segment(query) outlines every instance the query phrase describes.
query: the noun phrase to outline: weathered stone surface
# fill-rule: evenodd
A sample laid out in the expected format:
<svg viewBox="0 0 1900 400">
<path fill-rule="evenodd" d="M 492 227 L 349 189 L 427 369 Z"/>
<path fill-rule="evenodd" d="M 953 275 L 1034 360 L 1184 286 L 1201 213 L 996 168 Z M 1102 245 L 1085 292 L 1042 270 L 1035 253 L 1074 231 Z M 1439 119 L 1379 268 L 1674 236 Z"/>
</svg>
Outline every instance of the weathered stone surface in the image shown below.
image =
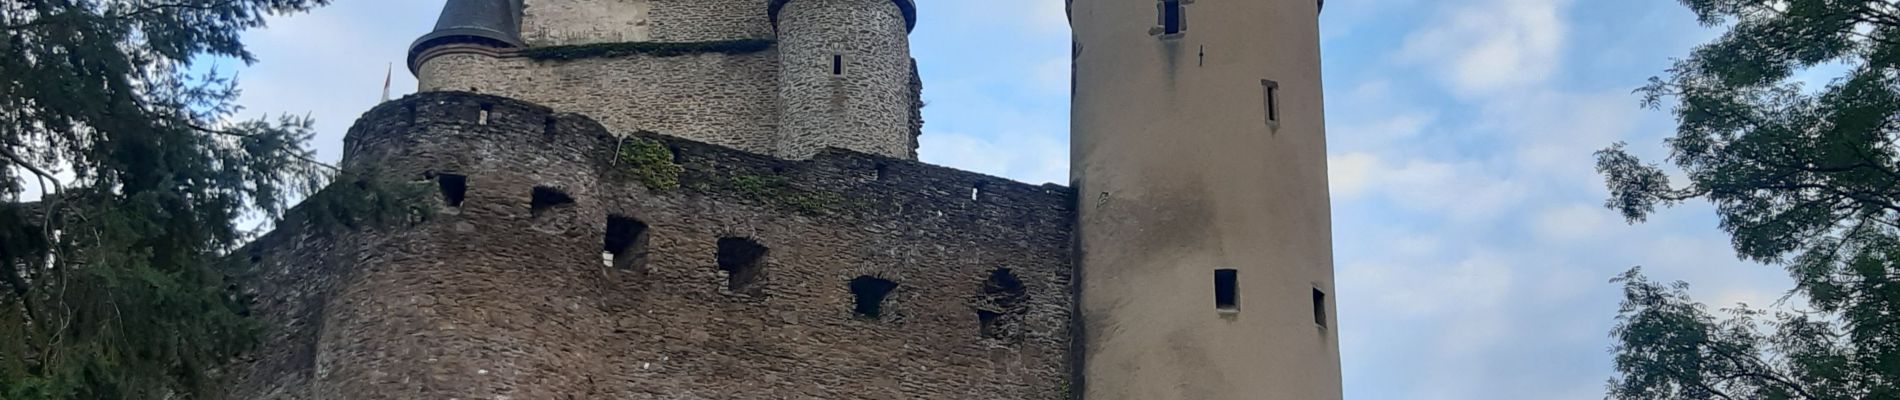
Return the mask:
<svg viewBox="0 0 1900 400">
<path fill-rule="evenodd" d="M 407 227 L 327 234 L 290 226 L 266 236 L 241 253 L 257 255 L 238 276 L 267 325 L 268 341 L 237 367 L 231 399 L 789 399 L 1063 399 L 1069 391 L 1073 268 L 1069 260 L 1073 214 L 1068 187 L 1036 186 L 894 158 L 830 149 L 804 161 L 790 161 L 677 138 L 649 134 L 615 135 L 587 118 L 508 98 L 436 91 L 381 105 L 361 118 L 345 140 L 345 169 L 372 171 L 385 180 L 416 181 L 451 173 L 468 177 L 465 202 Z M 631 217 L 649 226 L 645 268 L 616 269 L 601 262 L 608 215 Z M 720 237 L 747 237 L 769 248 L 758 280 L 735 292 L 715 262 Z M 636 140 L 658 141 L 680 166 L 678 189 L 656 191 L 639 182 L 641 168 L 614 154 Z M 851 280 L 869 276 L 897 283 L 875 318 L 857 315 Z M 573 203 L 531 211 L 530 194 L 537 185 L 558 188 Z M 1005 266 L 1021 284 L 991 278 Z"/>
<path fill-rule="evenodd" d="M 521 37 L 532 46 L 544 46 L 637 41 L 647 41 L 652 39 L 652 25 L 649 17 L 652 7 L 650 0 L 526 0 L 522 8 Z"/>
<path fill-rule="evenodd" d="M 871 153 L 914 158 L 916 149 L 910 127 L 914 102 L 906 20 L 896 4 L 888 0 L 809 0 L 787 2 L 779 12 L 780 66 L 779 89 L 784 105 L 780 138 L 775 154 L 790 158 L 803 158 L 830 146 Z"/>
<path fill-rule="evenodd" d="M 528 100 L 561 110 L 594 116 L 615 132 L 655 131 L 758 153 L 803 160 L 831 147 L 915 160 L 918 135 L 921 131 L 921 87 L 908 48 L 908 1 L 872 0 L 813 0 L 781 2 L 775 26 L 768 0 L 527 0 L 523 9 L 521 34 L 531 48 L 631 42 L 683 44 L 738 40 L 779 40 L 770 50 L 741 54 L 712 53 L 682 56 L 619 55 L 556 61 L 538 61 L 520 57 L 514 49 L 487 48 L 450 50 L 418 48 L 415 69 L 421 91 L 472 91 Z M 443 46 L 481 46 L 458 43 Z"/>
<path fill-rule="evenodd" d="M 506 96 L 547 105 L 558 110 L 592 116 L 617 133 L 652 131 L 752 152 L 771 154 L 780 118 L 777 66 L 779 59 L 774 49 L 755 53 L 731 55 L 714 53 L 669 57 L 639 55 L 580 59 L 567 61 L 543 61 L 508 55 L 497 57 L 473 53 L 451 54 L 428 59 L 418 72 L 421 91 L 468 91 Z"/>
</svg>

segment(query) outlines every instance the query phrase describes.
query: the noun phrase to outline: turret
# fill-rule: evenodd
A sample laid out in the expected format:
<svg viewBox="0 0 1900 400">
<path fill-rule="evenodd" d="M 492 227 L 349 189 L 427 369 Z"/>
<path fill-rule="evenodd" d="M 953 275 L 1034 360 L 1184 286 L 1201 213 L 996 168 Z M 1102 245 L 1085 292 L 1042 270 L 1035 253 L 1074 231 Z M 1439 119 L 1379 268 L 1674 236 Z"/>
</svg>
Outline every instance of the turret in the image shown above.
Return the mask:
<svg viewBox="0 0 1900 400">
<path fill-rule="evenodd" d="M 907 35 L 917 19 L 913 0 L 771 0 L 768 11 L 779 37 L 781 118 L 775 154 L 789 158 L 806 158 L 829 146 L 901 158 L 914 159 L 917 143 L 911 127 L 914 122 L 912 110 L 917 101 Z"/>
<path fill-rule="evenodd" d="M 519 35 L 519 23 L 522 7 L 520 0 L 448 0 L 433 30 L 412 43 L 408 55 L 408 66 L 418 78 L 420 89 L 424 91 L 453 89 L 458 90 L 478 89 L 455 84 L 462 80 L 472 78 L 473 72 L 481 69 L 476 65 L 488 65 L 498 55 L 497 50 L 525 46 Z M 430 62 L 443 58 L 449 59 L 437 68 L 428 68 Z"/>
<path fill-rule="evenodd" d="M 1335 309 L 1318 26 L 1319 3 L 1314 0 L 1090 0 L 1070 2 L 1075 41 L 1071 172 L 1078 198 L 1079 305 L 1083 326 L 1082 398 L 1088 400 L 1321 400 L 1342 398 Z"/>
</svg>

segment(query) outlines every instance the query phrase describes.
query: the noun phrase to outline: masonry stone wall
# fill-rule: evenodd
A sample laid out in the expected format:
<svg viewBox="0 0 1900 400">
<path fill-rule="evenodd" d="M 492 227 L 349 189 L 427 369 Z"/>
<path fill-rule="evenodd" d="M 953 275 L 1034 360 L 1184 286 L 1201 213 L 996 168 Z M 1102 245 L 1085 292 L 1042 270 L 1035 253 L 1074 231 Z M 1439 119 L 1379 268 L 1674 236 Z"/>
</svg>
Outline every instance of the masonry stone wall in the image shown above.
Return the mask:
<svg viewBox="0 0 1900 400">
<path fill-rule="evenodd" d="M 653 5 L 651 0 L 526 0 L 522 7 L 521 36 L 530 46 L 543 46 L 642 41 L 652 40 L 653 22 L 651 16 Z"/>
<path fill-rule="evenodd" d="M 1036 186 L 899 159 L 833 149 L 804 161 L 790 161 L 688 140 L 647 134 L 616 135 L 587 118 L 503 97 L 435 91 L 380 105 L 360 119 L 346 140 L 344 167 L 395 180 L 430 184 L 449 173 L 467 177 L 465 202 L 403 227 L 325 234 L 286 227 L 239 253 L 256 255 L 236 273 L 266 324 L 267 341 L 234 369 L 231 398 L 254 399 L 498 399 L 1065 399 L 1069 394 L 1073 269 L 1069 259 L 1073 216 L 1070 189 L 1055 185 Z M 603 265 L 603 236 L 609 215 L 638 219 L 650 228 L 644 268 Z M 716 264 L 720 238 L 747 238 L 768 247 L 758 278 L 737 291 Z M 851 281 L 869 276 L 897 284 L 874 317 L 858 313 Z M 628 146 L 661 152 L 676 170 L 614 156 Z M 539 185 L 569 194 L 573 202 L 534 210 L 530 194 Z M 999 298 L 994 288 L 999 267 L 1020 282 L 1016 294 Z M 678 187 L 650 183 L 655 171 L 676 171 Z"/>
<path fill-rule="evenodd" d="M 758 153 L 772 153 L 779 123 L 778 58 L 775 49 L 745 54 L 708 53 L 666 57 L 642 55 L 586 58 L 571 60 L 539 60 L 511 55 L 491 56 L 474 53 L 457 53 L 427 58 L 418 69 L 419 91 L 469 91 L 521 99 L 553 107 L 560 111 L 590 115 L 617 133 L 651 131 Z"/>
<path fill-rule="evenodd" d="M 903 158 L 915 158 L 914 135 L 910 134 L 913 100 L 911 59 L 909 54 L 907 21 L 901 9 L 891 0 L 789 0 L 778 13 L 781 66 L 779 83 L 784 112 L 776 154 L 794 158 L 805 157 L 829 146 Z"/>
<path fill-rule="evenodd" d="M 774 37 L 774 31 L 767 13 L 767 0 L 652 0 L 654 4 L 653 11 L 653 35 L 656 41 L 673 42 L 689 42 L 765 38 Z"/>
</svg>

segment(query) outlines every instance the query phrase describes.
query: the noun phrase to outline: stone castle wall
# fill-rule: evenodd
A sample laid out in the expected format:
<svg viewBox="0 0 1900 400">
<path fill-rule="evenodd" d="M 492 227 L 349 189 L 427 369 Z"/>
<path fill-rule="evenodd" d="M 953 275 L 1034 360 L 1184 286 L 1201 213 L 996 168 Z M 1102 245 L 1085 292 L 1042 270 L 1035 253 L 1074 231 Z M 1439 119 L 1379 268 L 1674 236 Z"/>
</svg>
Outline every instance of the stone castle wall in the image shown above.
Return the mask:
<svg viewBox="0 0 1900 400">
<path fill-rule="evenodd" d="M 910 131 L 914 101 L 906 19 L 898 6 L 890 0 L 795 0 L 785 3 L 778 16 L 781 62 L 779 81 L 784 113 L 776 154 L 794 158 L 805 157 L 829 146 L 897 157 L 915 158 L 914 136 Z"/>
<path fill-rule="evenodd" d="M 656 41 L 675 42 L 687 42 L 766 38 L 773 38 L 775 33 L 767 13 L 766 0 L 654 0 L 653 18 L 654 22 L 653 32 Z"/>
<path fill-rule="evenodd" d="M 652 5 L 650 0 L 526 0 L 523 4 L 520 28 L 522 39 L 532 46 L 545 46 L 644 41 L 652 40 Z"/>
<path fill-rule="evenodd" d="M 513 399 L 1066 399 L 1069 393 L 1073 269 L 1070 264 L 1071 192 L 1062 186 L 1026 184 L 893 158 L 836 150 L 823 151 L 808 161 L 788 161 L 686 140 L 642 134 L 623 140 L 587 118 L 501 97 L 442 92 L 420 94 L 379 106 L 361 118 L 346 140 L 345 168 L 373 171 L 384 179 L 435 185 L 448 176 L 466 176 L 465 200 L 409 227 L 325 235 L 287 227 L 267 236 L 242 253 L 255 255 L 239 277 L 267 324 L 264 346 L 235 369 L 234 399 L 508 398 Z M 647 225 L 637 265 L 602 264 L 609 215 L 634 219 Z M 758 274 L 741 286 L 721 266 L 721 241 L 743 237 L 766 247 Z M 679 165 L 676 187 L 654 183 L 656 164 L 611 156 L 629 147 L 655 151 Z M 896 283 L 876 317 L 862 315 L 853 284 L 862 278 Z M 531 194 L 538 185 L 557 189 L 573 201 L 536 210 Z M 1021 284 L 998 286 L 999 267 Z"/>
<path fill-rule="evenodd" d="M 623 42 L 687 42 L 771 38 L 774 34 L 767 12 L 766 0 L 528 0 L 524 3 L 521 27 L 522 37 L 530 46 L 550 46 Z"/>
<path fill-rule="evenodd" d="M 651 131 L 758 153 L 771 154 L 779 126 L 778 57 L 774 50 L 743 54 L 709 53 L 667 57 L 641 55 L 542 61 L 524 57 L 467 52 L 431 57 L 418 68 L 420 91 L 468 91 L 506 96 L 549 106 L 561 111 L 584 114 L 596 118 L 612 131 L 625 133 Z"/>
</svg>

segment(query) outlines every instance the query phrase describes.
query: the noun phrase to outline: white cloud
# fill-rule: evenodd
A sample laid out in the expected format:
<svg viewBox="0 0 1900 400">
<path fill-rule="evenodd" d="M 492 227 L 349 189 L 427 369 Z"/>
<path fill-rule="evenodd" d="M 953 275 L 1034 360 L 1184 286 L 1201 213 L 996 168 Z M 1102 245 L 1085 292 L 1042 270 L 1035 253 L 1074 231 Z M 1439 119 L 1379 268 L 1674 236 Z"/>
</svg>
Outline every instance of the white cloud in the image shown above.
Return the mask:
<svg viewBox="0 0 1900 400">
<path fill-rule="evenodd" d="M 1435 69 L 1455 92 L 1462 94 L 1489 94 L 1545 82 L 1558 67 L 1567 31 L 1567 20 L 1560 14 L 1570 0 L 1487 0 L 1457 5 L 1435 19 L 1436 23 L 1411 34 L 1399 54 L 1401 59 L 1409 63 Z"/>
<path fill-rule="evenodd" d="M 1612 211 L 1600 206 L 1584 204 L 1570 204 L 1543 209 L 1533 222 L 1533 227 L 1540 237 L 1549 242 L 1571 242 L 1599 238 L 1611 227 L 1616 219 Z"/>
<path fill-rule="evenodd" d="M 1034 184 L 1049 183 L 1068 184 L 1069 148 L 1057 136 L 1025 134 L 985 137 L 956 133 L 928 132 L 920 137 L 920 159 L 925 162 L 1009 178 Z"/>
</svg>

